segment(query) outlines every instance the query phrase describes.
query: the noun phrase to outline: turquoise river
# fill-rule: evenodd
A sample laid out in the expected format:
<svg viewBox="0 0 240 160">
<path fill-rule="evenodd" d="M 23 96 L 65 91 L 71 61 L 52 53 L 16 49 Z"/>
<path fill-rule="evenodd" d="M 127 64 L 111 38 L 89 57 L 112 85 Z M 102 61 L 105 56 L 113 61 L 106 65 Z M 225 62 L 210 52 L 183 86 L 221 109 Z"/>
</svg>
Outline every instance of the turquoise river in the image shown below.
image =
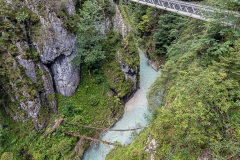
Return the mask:
<svg viewBox="0 0 240 160">
<path fill-rule="evenodd" d="M 143 53 L 140 53 L 140 87 L 131 99 L 126 103 L 125 107 L 125 111 L 122 117 L 111 129 L 114 130 L 121 130 L 135 128 L 148 125 L 148 118 L 145 118 L 151 116 L 151 114 L 148 108 L 147 100 L 146 95 L 149 89 L 149 88 L 154 81 L 160 74 L 160 72 L 157 72 L 151 68 L 148 64 L 148 60 L 144 55 Z M 100 143 L 96 145 L 95 144 L 91 145 L 84 155 L 83 160 L 104 160 L 106 156 L 110 151 L 113 147 L 113 146 Z M 100 139 L 103 140 L 110 142 L 118 142 L 124 145 L 131 143 L 133 139 L 133 131 L 121 131 L 123 132 L 115 131 L 108 131 L 106 132 L 100 136 Z"/>
</svg>

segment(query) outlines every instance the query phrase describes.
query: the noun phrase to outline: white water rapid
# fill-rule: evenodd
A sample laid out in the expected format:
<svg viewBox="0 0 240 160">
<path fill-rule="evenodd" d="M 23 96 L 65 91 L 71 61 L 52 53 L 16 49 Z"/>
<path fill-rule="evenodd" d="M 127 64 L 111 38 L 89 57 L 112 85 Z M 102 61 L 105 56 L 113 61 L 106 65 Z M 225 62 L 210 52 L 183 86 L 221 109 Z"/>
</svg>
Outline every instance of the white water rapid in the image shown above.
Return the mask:
<svg viewBox="0 0 240 160">
<path fill-rule="evenodd" d="M 148 125 L 148 119 L 146 119 L 147 116 L 151 116 L 151 114 L 148 109 L 146 94 L 147 93 L 149 88 L 154 81 L 160 74 L 160 72 L 157 72 L 150 67 L 147 62 L 149 60 L 142 54 L 144 53 L 140 53 L 140 87 L 131 99 L 126 103 L 125 107 L 125 111 L 122 117 L 111 129 L 117 129 L 121 130 L 126 129 L 136 128 L 140 126 L 144 126 Z M 91 145 L 84 155 L 83 160 L 104 160 L 106 156 L 110 151 L 113 147 L 113 146 L 108 145 L 100 143 L 97 145 Z M 116 131 L 107 131 L 107 132 L 101 135 L 99 139 L 104 140 L 110 142 L 119 142 L 122 144 L 128 144 L 132 142 L 132 135 L 133 131 L 126 131 L 122 132 Z"/>
</svg>

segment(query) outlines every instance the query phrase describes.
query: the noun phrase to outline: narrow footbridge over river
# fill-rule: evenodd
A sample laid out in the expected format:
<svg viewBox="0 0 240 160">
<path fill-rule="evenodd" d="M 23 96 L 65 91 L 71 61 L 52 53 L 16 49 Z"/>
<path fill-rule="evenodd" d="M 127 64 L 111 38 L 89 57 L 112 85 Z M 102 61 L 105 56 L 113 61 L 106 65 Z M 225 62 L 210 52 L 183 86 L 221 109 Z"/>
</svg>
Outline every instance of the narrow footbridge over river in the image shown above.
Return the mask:
<svg viewBox="0 0 240 160">
<path fill-rule="evenodd" d="M 206 21 L 215 21 L 213 20 L 217 17 L 218 21 L 220 18 L 220 22 L 226 25 L 233 25 L 230 17 L 234 18 L 235 17 L 240 17 L 240 13 L 228 10 L 221 10 L 216 8 L 205 6 L 195 4 L 181 1 L 177 0 L 129 0 L 131 1 L 143 4 L 161 9 L 176 13 L 190 17 Z M 227 18 L 227 22 L 226 20 Z"/>
</svg>

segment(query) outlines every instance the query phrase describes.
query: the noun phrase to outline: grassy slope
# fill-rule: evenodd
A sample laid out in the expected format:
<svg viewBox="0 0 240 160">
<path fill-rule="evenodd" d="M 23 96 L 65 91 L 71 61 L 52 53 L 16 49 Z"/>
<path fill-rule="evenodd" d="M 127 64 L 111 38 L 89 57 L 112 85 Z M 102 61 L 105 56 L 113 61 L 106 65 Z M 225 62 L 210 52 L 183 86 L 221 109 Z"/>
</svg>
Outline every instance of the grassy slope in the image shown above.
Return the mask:
<svg viewBox="0 0 240 160">
<path fill-rule="evenodd" d="M 99 127 L 109 127 L 117 119 L 122 115 L 123 108 L 118 97 L 113 97 L 113 93 L 109 89 L 108 85 L 105 78 L 99 75 L 93 75 L 89 76 L 88 72 L 85 70 L 82 74 L 81 82 L 77 90 L 72 97 L 65 97 L 61 95 L 58 95 L 58 114 L 54 115 L 50 121 L 54 121 L 55 118 L 64 117 L 64 123 L 58 128 L 56 132 L 44 139 L 40 133 L 35 132 L 29 123 L 16 123 L 1 110 L 1 122 L 4 126 L 3 145 L 1 149 L 0 147 L 2 153 L 7 151 L 12 152 L 17 159 L 20 159 L 19 153 L 22 149 L 22 153 L 31 155 L 33 159 L 42 159 L 46 158 L 57 159 L 69 158 L 73 155 L 72 151 L 77 139 L 72 137 L 68 137 L 63 134 L 64 131 L 74 132 L 78 134 L 92 136 L 97 136 L 100 131 L 90 130 L 79 126 L 78 124 L 81 124 Z M 66 124 L 70 123 L 74 125 Z"/>
<path fill-rule="evenodd" d="M 3 124 L 3 130 L 1 130 L 0 139 L 1 144 L 0 149 L 1 158 L 3 159 L 7 157 L 10 159 L 26 159 L 23 157 L 30 157 L 33 159 L 70 159 L 76 156 L 73 150 L 78 140 L 77 138 L 65 136 L 63 131 L 74 132 L 78 134 L 94 137 L 97 137 L 101 131 L 81 127 L 81 124 L 103 128 L 104 127 L 108 128 L 110 126 L 122 115 L 123 109 L 122 102 L 119 97 L 127 96 L 132 90 L 132 82 L 124 80 L 124 75 L 115 59 L 115 55 L 118 49 L 123 51 L 125 56 L 132 60 L 127 63 L 134 68 L 139 65 L 138 53 L 133 41 L 128 42 L 128 38 L 123 42 L 120 36 L 110 31 L 110 33 L 106 35 L 106 39 L 102 44 L 106 53 L 106 59 L 103 63 L 104 65 L 100 68 L 93 70 L 92 69 L 90 74 L 86 67 L 82 67 L 81 80 L 77 90 L 72 97 L 65 97 L 59 94 L 57 95 L 58 101 L 58 114 L 52 116 L 51 121 L 46 131 L 47 132 L 50 130 L 53 123 L 56 118 L 63 117 L 64 121 L 53 134 L 45 138 L 43 136 L 44 133 L 37 133 L 30 123 L 15 123 L 9 116 L 5 114 L 4 110 L 1 109 L 0 124 Z M 113 87 L 118 88 L 119 95 L 115 95 L 110 88 Z M 84 148 L 88 147 L 90 141 L 85 141 Z M 124 45 L 126 49 L 121 49 Z M 117 83 L 114 79 L 118 79 Z M 125 45 L 126 42 L 129 45 Z"/>
</svg>

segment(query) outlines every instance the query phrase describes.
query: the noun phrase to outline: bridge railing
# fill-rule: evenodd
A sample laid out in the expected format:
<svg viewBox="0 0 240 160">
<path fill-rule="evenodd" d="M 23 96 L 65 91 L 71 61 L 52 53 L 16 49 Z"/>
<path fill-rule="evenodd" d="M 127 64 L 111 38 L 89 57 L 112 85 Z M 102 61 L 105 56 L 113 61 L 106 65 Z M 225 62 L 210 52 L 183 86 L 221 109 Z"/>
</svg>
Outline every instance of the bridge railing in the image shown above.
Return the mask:
<svg viewBox="0 0 240 160">
<path fill-rule="evenodd" d="M 197 5 L 174 0 L 130 0 L 139 3 L 140 3 L 158 8 L 166 10 L 177 13 L 191 17 L 203 20 L 207 20 L 204 16 L 203 12 L 215 13 L 213 12 L 215 11 L 210 8 Z"/>
<path fill-rule="evenodd" d="M 199 5 L 191 3 L 184 2 L 176 0 L 129 0 L 135 2 L 140 3 L 154 7 L 166 10 L 180 14 L 198 19 L 200 19 L 206 21 L 210 21 L 218 15 L 218 18 L 222 21 L 224 21 L 220 19 L 227 19 L 226 17 L 230 16 L 228 15 L 233 15 L 239 17 L 240 17 L 240 13 L 238 12 L 231 11 L 227 10 L 221 10 L 214 8 L 206 6 Z M 226 22 L 222 22 L 226 24 L 230 24 L 232 23 Z"/>
</svg>

